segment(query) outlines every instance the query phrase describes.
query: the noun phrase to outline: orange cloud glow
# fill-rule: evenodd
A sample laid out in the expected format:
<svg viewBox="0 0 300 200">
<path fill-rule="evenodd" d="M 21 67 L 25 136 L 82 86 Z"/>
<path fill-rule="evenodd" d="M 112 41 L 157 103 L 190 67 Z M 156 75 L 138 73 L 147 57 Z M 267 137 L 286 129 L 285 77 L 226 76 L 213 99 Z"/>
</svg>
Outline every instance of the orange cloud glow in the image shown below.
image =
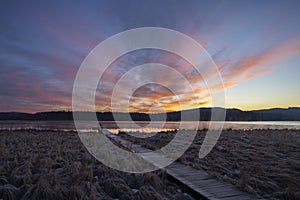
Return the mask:
<svg viewBox="0 0 300 200">
<path fill-rule="evenodd" d="M 127 85 L 122 85 L 122 90 L 114 92 L 119 99 L 116 111 L 144 112 L 149 113 L 177 111 L 187 109 L 197 108 L 205 106 L 212 106 L 214 101 L 210 93 L 235 86 L 243 82 L 264 74 L 272 70 L 274 66 L 273 64 L 281 60 L 291 57 L 300 53 L 300 49 L 299 40 L 294 39 L 282 42 L 263 52 L 248 56 L 242 57 L 235 62 L 223 61 L 217 61 L 220 63 L 216 69 L 206 69 L 200 74 L 186 61 L 176 55 L 160 52 L 155 56 L 151 54 L 146 58 L 139 58 L 139 54 L 135 55 L 129 55 L 129 58 L 118 61 L 108 68 L 102 81 L 102 87 L 100 86 L 96 100 L 98 109 L 102 111 L 110 111 L 111 103 L 111 95 L 115 85 L 122 75 L 131 68 L 139 63 L 139 60 L 145 59 L 148 63 L 148 57 L 153 58 L 155 62 L 166 64 L 182 74 L 189 83 L 189 85 L 185 85 L 177 81 L 170 75 L 163 74 L 159 71 L 147 75 L 156 77 L 157 83 L 144 85 L 138 88 L 131 97 L 127 97 L 126 89 L 131 87 L 135 84 L 139 85 L 139 74 L 133 77 L 135 80 Z M 214 76 L 220 72 L 223 79 L 223 83 L 217 83 L 209 87 L 206 84 L 206 80 Z M 176 94 L 166 87 L 168 85 L 173 85 L 177 92 Z M 223 53 L 222 50 L 218 55 Z"/>
</svg>

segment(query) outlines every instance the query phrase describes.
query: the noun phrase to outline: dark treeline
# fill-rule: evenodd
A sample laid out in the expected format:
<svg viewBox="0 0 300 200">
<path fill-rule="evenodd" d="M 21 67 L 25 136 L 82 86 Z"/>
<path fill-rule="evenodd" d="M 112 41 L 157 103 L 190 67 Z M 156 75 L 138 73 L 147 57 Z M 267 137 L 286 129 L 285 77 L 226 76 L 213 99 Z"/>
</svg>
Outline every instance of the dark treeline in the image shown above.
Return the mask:
<svg viewBox="0 0 300 200">
<path fill-rule="evenodd" d="M 191 116 L 184 119 L 185 120 L 195 120 L 192 113 L 198 112 L 197 115 L 200 115 L 199 120 L 202 121 L 207 121 L 211 120 L 211 108 L 199 108 L 201 109 L 187 110 L 180 112 L 172 112 L 165 114 L 156 114 L 130 113 L 118 113 L 114 116 L 111 112 L 97 113 L 97 117 L 99 121 L 114 121 L 114 119 L 118 121 L 125 121 L 129 120 L 140 121 L 166 121 L 180 121 L 182 115 L 187 114 L 184 116 Z M 290 108 L 286 109 L 278 108 L 261 110 L 249 111 L 244 111 L 237 109 L 226 109 L 226 121 L 300 121 L 300 108 Z M 72 112 L 58 111 L 53 112 L 42 112 L 33 114 L 13 112 L 0 113 L 0 120 L 62 120 L 73 120 L 73 116 Z M 81 114 L 81 120 L 91 120 L 90 112 L 77 112 Z M 223 108 L 216 108 L 219 109 L 225 109 Z"/>
</svg>

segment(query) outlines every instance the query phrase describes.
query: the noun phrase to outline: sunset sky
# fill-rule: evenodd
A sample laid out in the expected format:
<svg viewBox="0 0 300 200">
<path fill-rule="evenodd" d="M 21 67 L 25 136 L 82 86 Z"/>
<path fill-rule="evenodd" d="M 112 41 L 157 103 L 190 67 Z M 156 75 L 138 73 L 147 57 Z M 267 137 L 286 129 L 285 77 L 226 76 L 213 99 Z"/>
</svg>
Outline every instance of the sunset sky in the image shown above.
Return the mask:
<svg viewBox="0 0 300 200">
<path fill-rule="evenodd" d="M 208 52 L 218 67 L 222 76 L 225 89 L 226 101 L 226 107 L 245 110 L 278 107 L 295 107 L 300 105 L 300 1 L 290 1 L 159 1 L 11 1 L 7 0 L 0 2 L 0 112 L 16 111 L 33 113 L 42 111 L 59 110 L 71 110 L 73 84 L 78 70 L 82 62 L 92 49 L 102 41 L 117 33 L 134 28 L 145 27 L 162 27 L 176 30 L 188 35 L 200 43 Z M 154 101 L 159 101 L 155 105 L 167 111 L 211 106 L 211 99 L 202 79 L 185 60 L 173 54 L 157 50 L 149 49 L 130 53 L 119 58 L 108 68 L 99 84 L 96 95 L 96 107 L 98 111 L 110 111 L 110 97 L 116 81 L 127 71 L 139 65 L 152 62 L 165 64 L 175 69 L 186 77 L 190 82 L 197 96 L 196 101 L 192 101 L 192 95 L 188 93 L 181 93 L 184 103 L 178 108 L 178 100 L 170 90 L 162 85 L 168 81 L 177 85 L 178 89 L 184 91 L 185 87 L 171 78 L 167 79 L 163 73 L 141 69 L 141 74 L 151 74 L 157 78 L 157 84 L 146 85 L 138 89 L 132 97 L 130 111 L 139 112 L 148 112 Z M 120 103 L 118 110 L 122 111 L 122 93 L 118 92 Z M 138 83 L 144 75 L 137 75 L 133 79 Z M 124 89 L 129 86 L 125 84 Z"/>
</svg>

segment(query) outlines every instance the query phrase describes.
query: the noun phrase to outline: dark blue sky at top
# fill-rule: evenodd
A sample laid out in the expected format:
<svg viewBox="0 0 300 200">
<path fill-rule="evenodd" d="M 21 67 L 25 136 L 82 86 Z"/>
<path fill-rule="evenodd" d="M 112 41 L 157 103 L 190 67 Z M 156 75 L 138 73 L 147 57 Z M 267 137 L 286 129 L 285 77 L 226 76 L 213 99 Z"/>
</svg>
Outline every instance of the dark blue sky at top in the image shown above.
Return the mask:
<svg viewBox="0 0 300 200">
<path fill-rule="evenodd" d="M 246 76 L 263 74 L 259 69 L 248 65 L 250 58 L 257 59 L 261 62 L 255 64 L 263 69 L 270 64 L 280 63 L 280 45 L 284 46 L 287 54 L 284 58 L 290 55 L 298 57 L 286 63 L 284 67 L 279 68 L 279 72 L 286 69 L 288 64 L 292 66 L 293 74 L 299 74 L 300 70 L 294 66 L 299 66 L 299 43 L 290 41 L 298 41 L 300 33 L 300 22 L 299 1 L 143 1 L 116 1 L 1 1 L 0 5 L 0 102 L 0 111 L 27 111 L 31 112 L 49 110 L 70 109 L 73 82 L 77 71 L 86 55 L 99 43 L 105 39 L 122 31 L 134 28 L 152 26 L 170 28 L 184 33 L 192 37 L 202 44 L 213 57 L 217 64 L 224 65 L 224 78 L 228 83 L 232 80 L 239 82 L 248 78 L 242 77 L 236 63 L 240 63 L 243 69 L 252 73 Z M 296 84 L 292 76 L 290 80 L 282 80 L 288 84 Z M 255 82 L 249 88 L 255 91 Z M 279 101 L 278 106 L 287 105 Z M 235 97 L 240 94 L 231 94 Z"/>
</svg>

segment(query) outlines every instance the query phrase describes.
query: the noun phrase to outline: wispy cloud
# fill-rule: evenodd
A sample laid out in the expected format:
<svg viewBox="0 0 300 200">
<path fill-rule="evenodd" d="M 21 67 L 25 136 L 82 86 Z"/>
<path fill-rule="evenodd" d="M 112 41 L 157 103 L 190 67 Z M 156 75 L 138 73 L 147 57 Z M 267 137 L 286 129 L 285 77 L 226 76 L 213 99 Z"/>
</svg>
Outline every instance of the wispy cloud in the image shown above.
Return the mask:
<svg viewBox="0 0 300 200">
<path fill-rule="evenodd" d="M 270 71 L 275 67 L 278 62 L 300 54 L 300 38 L 298 37 L 283 41 L 262 52 L 257 53 L 253 55 L 247 56 L 240 58 L 237 62 L 233 63 L 229 63 L 222 67 L 222 74 L 225 88 L 228 88 L 238 84 L 243 81 L 251 79 L 264 74 Z"/>
</svg>

